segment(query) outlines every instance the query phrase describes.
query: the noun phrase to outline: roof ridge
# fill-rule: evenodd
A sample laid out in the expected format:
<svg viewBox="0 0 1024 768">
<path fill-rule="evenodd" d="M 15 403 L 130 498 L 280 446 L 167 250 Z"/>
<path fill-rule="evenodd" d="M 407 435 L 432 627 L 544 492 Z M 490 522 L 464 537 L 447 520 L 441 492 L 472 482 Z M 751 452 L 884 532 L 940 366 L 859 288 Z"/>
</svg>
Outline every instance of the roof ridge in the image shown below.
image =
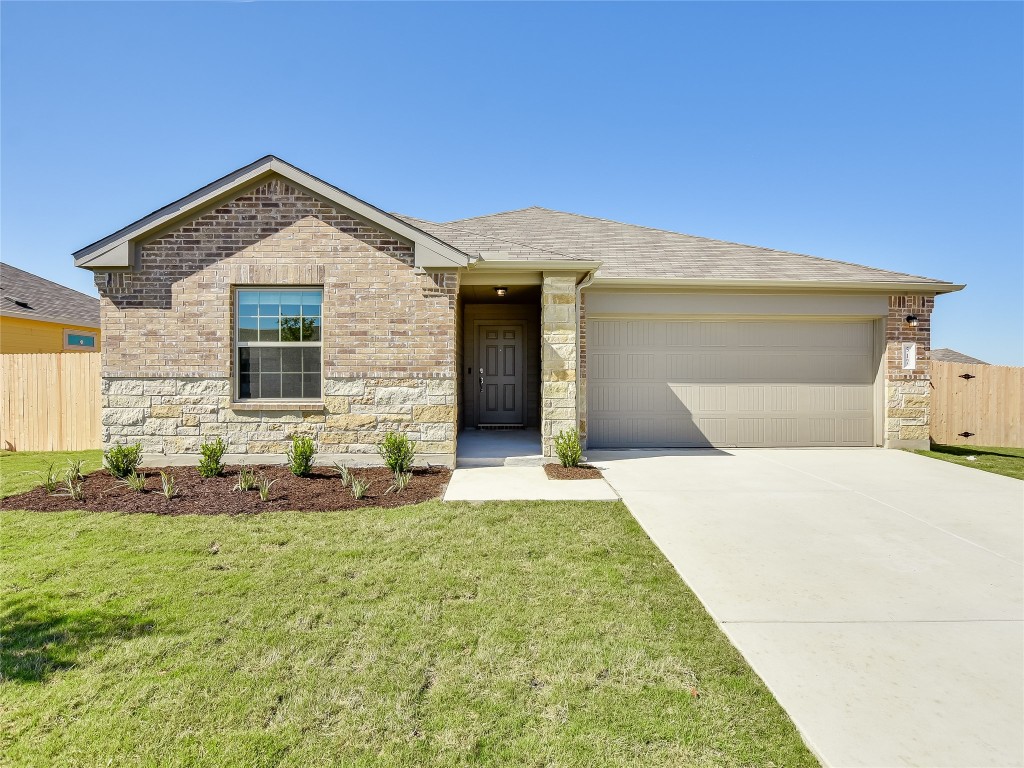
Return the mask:
<svg viewBox="0 0 1024 768">
<path fill-rule="evenodd" d="M 440 223 L 419 219 L 412 217 L 415 220 L 423 221 L 439 227 L 456 230 L 497 242 L 515 245 L 533 250 L 558 256 L 564 259 L 577 260 L 576 258 L 560 252 L 532 244 L 509 239 L 496 237 L 495 235 L 483 233 L 463 227 L 457 226 L 449 222 Z M 530 208 L 519 209 L 502 213 L 511 213 L 524 210 L 529 210 L 532 208 L 539 208 L 539 206 L 531 206 Z M 464 219 L 459 221 L 467 221 L 472 219 Z"/>
<path fill-rule="evenodd" d="M 100 301 L 99 297 L 90 295 L 79 290 L 27 271 L 5 262 L 0 262 L 0 268 L 5 269 L 12 269 L 30 277 L 50 284 L 59 288 L 77 293 L 86 298 L 98 302 Z"/>
<path fill-rule="evenodd" d="M 553 212 L 560 212 L 534 205 L 511 210 L 495 212 L 490 214 L 486 214 L 479 216 L 467 217 L 460 219 L 452 220 L 448 222 L 439 222 L 442 224 L 451 225 L 466 221 L 470 221 L 478 219 L 490 218 L 532 210 L 549 210 Z"/>
<path fill-rule="evenodd" d="M 717 243 L 752 248 L 766 252 L 812 259 L 823 262 L 837 264 L 876 271 L 892 275 L 898 275 L 941 284 L 946 282 L 919 275 L 895 271 L 867 265 L 804 253 L 708 237 L 659 228 L 619 221 L 617 220 L 536 206 L 529 207 L 474 218 L 490 218 L 501 215 L 516 213 L 529 210 L 539 210 L 552 213 L 661 233 L 686 237 L 711 243 Z M 466 221 L 472 219 L 462 219 Z"/>
</svg>

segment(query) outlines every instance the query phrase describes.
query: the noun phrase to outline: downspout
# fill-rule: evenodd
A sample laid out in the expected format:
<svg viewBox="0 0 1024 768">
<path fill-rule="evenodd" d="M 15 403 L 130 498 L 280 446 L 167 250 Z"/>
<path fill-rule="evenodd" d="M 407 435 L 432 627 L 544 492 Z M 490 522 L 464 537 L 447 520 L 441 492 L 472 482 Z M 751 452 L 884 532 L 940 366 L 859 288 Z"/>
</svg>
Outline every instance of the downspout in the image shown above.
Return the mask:
<svg viewBox="0 0 1024 768">
<path fill-rule="evenodd" d="M 582 349 L 581 344 L 582 292 L 585 288 L 592 284 L 597 270 L 591 270 L 576 287 L 575 305 L 576 313 L 576 387 L 576 411 L 577 431 L 579 427 L 581 408 L 583 380 L 581 376 Z"/>
</svg>

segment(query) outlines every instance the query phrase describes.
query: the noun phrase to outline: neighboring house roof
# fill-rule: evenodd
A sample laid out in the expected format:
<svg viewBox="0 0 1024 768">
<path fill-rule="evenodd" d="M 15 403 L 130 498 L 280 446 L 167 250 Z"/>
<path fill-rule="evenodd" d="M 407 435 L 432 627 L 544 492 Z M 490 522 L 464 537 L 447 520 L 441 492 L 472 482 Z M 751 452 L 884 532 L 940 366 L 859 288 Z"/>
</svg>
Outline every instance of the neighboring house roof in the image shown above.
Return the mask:
<svg viewBox="0 0 1024 768">
<path fill-rule="evenodd" d="M 114 233 L 74 253 L 75 265 L 89 269 L 123 268 L 132 266 L 134 243 L 177 222 L 193 216 L 242 189 L 253 185 L 272 175 L 278 175 L 299 186 L 308 190 L 413 243 L 416 266 L 450 267 L 467 265 L 469 258 L 455 247 L 360 199 L 272 155 L 268 155 L 213 182 L 155 211 Z"/>
<path fill-rule="evenodd" d="M 931 359 L 936 361 L 969 364 L 976 364 L 987 365 L 989 363 L 948 348 L 940 348 L 938 349 L 932 349 L 929 354 Z"/>
<path fill-rule="evenodd" d="M 4 263 L 0 263 L 0 315 L 89 327 L 100 327 L 100 303 L 98 299 Z"/>
<path fill-rule="evenodd" d="M 806 255 L 712 239 L 536 207 L 447 222 L 438 226 L 463 238 L 479 235 L 542 250 L 559 259 L 592 259 L 603 263 L 596 276 L 600 282 L 636 283 L 653 282 L 735 283 L 815 283 L 872 287 L 904 286 L 946 292 L 964 287 L 939 280 Z"/>
</svg>

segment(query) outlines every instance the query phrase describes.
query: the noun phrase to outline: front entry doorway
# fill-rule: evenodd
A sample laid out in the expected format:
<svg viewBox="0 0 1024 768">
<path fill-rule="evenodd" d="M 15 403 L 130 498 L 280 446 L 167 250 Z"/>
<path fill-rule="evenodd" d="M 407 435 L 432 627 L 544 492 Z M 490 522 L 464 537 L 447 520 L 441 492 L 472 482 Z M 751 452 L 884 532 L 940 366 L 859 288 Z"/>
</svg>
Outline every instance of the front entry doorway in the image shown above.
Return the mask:
<svg viewBox="0 0 1024 768">
<path fill-rule="evenodd" d="M 522 325 L 481 325 L 478 334 L 478 426 L 524 426 L 524 334 Z"/>
</svg>

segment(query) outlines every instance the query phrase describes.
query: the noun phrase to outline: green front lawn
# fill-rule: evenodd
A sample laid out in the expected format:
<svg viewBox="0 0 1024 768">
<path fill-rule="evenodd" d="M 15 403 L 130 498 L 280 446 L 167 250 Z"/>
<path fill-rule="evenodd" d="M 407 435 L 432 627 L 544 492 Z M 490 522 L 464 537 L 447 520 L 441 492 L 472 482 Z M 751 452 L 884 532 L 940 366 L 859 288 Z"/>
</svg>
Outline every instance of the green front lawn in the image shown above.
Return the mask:
<svg viewBox="0 0 1024 768">
<path fill-rule="evenodd" d="M 447 504 L 433 502 L 394 509 L 320 514 L 268 513 L 250 517 L 166 517 L 112 514 L 7 512 L 0 514 L 4 692 L 0 751 L 10 765 L 332 765 L 785 766 L 817 765 L 786 715 L 620 503 L 535 503 Z M 0 469 L 6 475 L 13 456 L 3 456 Z"/>
<path fill-rule="evenodd" d="M 929 450 L 914 451 L 919 454 L 990 472 L 1024 480 L 1024 449 L 976 446 L 957 446 L 936 444 Z M 974 456 L 976 460 L 968 460 L 968 456 Z"/>
<path fill-rule="evenodd" d="M 41 484 L 36 472 L 44 472 L 51 463 L 58 469 L 62 470 L 66 468 L 68 459 L 82 459 L 86 462 L 82 468 L 83 472 L 94 471 L 102 466 L 102 451 L 97 450 L 73 452 L 18 452 L 0 451 L 0 497 L 21 493 Z"/>
</svg>

